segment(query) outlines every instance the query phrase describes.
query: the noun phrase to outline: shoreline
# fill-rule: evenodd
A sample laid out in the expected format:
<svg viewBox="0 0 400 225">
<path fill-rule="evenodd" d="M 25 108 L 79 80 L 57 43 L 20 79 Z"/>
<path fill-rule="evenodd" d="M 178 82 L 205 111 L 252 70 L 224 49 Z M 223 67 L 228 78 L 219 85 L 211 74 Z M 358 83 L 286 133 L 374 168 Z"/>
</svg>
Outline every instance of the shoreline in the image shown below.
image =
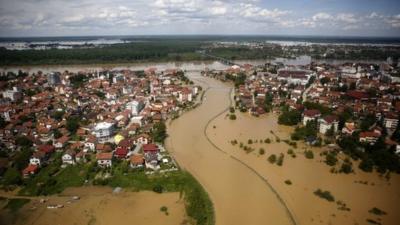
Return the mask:
<svg viewBox="0 0 400 225">
<path fill-rule="evenodd" d="M 195 60 L 157 60 L 153 61 L 149 60 L 137 61 L 132 61 L 128 62 L 126 61 L 104 62 L 70 62 L 50 64 L 22 64 L 24 65 L 16 64 L 0 65 L 0 70 L 6 71 L 6 70 L 19 68 L 24 69 L 52 68 L 56 68 L 61 67 L 71 68 L 75 67 L 77 68 L 94 67 L 103 67 L 103 69 L 108 69 L 118 67 L 122 67 L 146 65 L 165 64 L 175 64 L 177 68 L 181 64 L 212 64 L 218 61 L 214 59 L 197 59 Z M 310 58 L 310 63 L 314 62 L 315 63 L 338 64 L 349 62 L 378 64 L 385 61 L 384 60 L 378 59 L 336 59 L 326 59 Z M 292 58 L 286 58 L 278 57 L 269 59 L 257 58 L 248 58 L 236 59 L 232 61 L 240 63 L 260 64 L 260 62 L 282 61 L 285 64 L 291 65 L 291 63 L 285 63 L 288 62 L 294 62 L 301 59 L 302 56 Z M 299 63 L 302 65 L 304 63 Z"/>
</svg>

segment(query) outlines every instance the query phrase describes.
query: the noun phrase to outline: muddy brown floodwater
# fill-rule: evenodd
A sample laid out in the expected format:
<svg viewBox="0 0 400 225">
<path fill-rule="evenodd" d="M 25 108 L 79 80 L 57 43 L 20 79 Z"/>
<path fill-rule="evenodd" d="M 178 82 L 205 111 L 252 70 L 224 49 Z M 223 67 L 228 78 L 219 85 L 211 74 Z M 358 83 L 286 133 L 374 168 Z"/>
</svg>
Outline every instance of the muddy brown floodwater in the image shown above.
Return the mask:
<svg viewBox="0 0 400 225">
<path fill-rule="evenodd" d="M 217 225 L 241 225 L 246 224 L 250 225 L 263 224 L 295 224 L 295 218 L 263 178 L 229 154 L 224 153 L 210 142 L 205 134 L 205 130 L 210 120 L 225 110 L 230 106 L 230 101 L 231 87 L 227 85 L 209 78 L 201 77 L 197 74 L 187 74 L 190 77 L 208 90 L 205 94 L 203 103 L 195 109 L 182 115 L 182 116 L 171 123 L 168 127 L 169 138 L 167 140 L 167 147 L 180 165 L 182 167 L 192 173 L 204 187 L 210 196 L 215 208 Z"/>
<path fill-rule="evenodd" d="M 297 224 L 308 225 L 327 224 L 340 225 L 349 224 L 366 225 L 373 221 L 381 224 L 390 225 L 399 224 L 400 218 L 399 204 L 400 200 L 400 175 L 392 173 L 389 180 L 376 173 L 366 173 L 358 169 L 358 161 L 353 162 L 354 173 L 348 174 L 330 172 L 331 167 L 327 166 L 320 154 L 325 148 L 312 148 L 299 142 L 295 149 L 282 141 L 288 139 L 293 128 L 277 124 L 277 115 L 271 113 L 257 118 L 244 113 L 236 112 L 237 119 L 233 121 L 229 119 L 227 110 L 230 105 L 230 96 L 231 86 L 209 78 L 202 77 L 194 72 L 187 74 L 190 78 L 207 90 L 202 105 L 184 114 L 179 118 L 169 124 L 168 131 L 170 136 L 167 140 L 168 147 L 179 164 L 194 175 L 204 187 L 210 196 L 215 208 L 217 225 Z M 330 191 L 335 199 L 334 203 L 318 197 L 313 193 L 318 189 Z M 283 166 L 268 163 L 267 158 L 272 154 L 278 155 L 284 154 Z M 255 150 L 251 152 L 245 151 L 237 145 L 231 145 L 233 139 Z M 379 216 L 369 212 L 375 206 L 388 214 Z M 314 159 L 306 159 L 304 155 L 304 149 L 312 150 L 314 154 Z M 297 157 L 293 157 L 287 153 L 289 148 L 293 149 Z M 271 143 L 261 142 L 267 138 L 271 139 Z M 264 148 L 265 154 L 258 153 L 260 148 Z M 286 184 L 287 179 L 291 181 L 291 185 Z M 249 144 L 248 139 L 252 139 L 253 143 Z M 276 141 L 276 137 L 280 138 L 280 142 Z M 346 156 L 339 154 L 342 159 Z M 344 208 L 340 206 L 346 204 Z M 340 167 L 339 163 L 336 168 Z"/>
</svg>

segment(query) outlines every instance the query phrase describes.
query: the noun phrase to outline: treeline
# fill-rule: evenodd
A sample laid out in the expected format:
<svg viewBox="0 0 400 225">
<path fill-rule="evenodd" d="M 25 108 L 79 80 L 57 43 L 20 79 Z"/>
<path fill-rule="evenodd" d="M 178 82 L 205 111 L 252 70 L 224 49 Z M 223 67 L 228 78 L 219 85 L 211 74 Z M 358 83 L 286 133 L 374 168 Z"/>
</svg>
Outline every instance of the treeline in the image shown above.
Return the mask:
<svg viewBox="0 0 400 225">
<path fill-rule="evenodd" d="M 236 47 L 220 47 L 216 48 L 208 49 L 208 54 L 232 60 L 243 59 L 273 59 L 277 57 L 285 57 L 285 56 L 289 57 L 289 55 L 284 55 L 286 54 L 281 47 L 277 46 L 268 46 L 261 48 L 254 49 L 247 47 L 243 47 L 240 46 Z"/>
<path fill-rule="evenodd" d="M 59 49 L 37 50 L 8 50 L 4 48 L 0 48 L 0 65 L 54 64 L 66 64 L 97 63 L 123 62 L 138 61 L 165 60 L 196 60 L 203 59 L 201 55 L 195 52 L 200 49 L 201 42 L 189 41 L 168 40 L 166 41 L 141 42 L 118 44 L 103 47 L 93 48 Z"/>
</svg>

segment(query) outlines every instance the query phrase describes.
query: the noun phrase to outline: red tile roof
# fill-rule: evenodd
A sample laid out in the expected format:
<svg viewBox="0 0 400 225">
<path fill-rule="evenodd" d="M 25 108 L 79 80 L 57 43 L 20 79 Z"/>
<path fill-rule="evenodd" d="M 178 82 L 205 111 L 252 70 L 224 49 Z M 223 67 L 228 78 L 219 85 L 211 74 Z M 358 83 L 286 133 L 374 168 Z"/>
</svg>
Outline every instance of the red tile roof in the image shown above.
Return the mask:
<svg viewBox="0 0 400 225">
<path fill-rule="evenodd" d="M 96 155 L 96 159 L 99 160 L 111 160 L 113 155 L 111 152 L 106 152 L 108 153 L 97 153 Z"/>
<path fill-rule="evenodd" d="M 311 117 L 315 117 L 319 115 L 321 115 L 320 111 L 315 109 L 311 109 L 309 110 L 305 110 L 304 112 L 304 116 Z"/>
<path fill-rule="evenodd" d="M 144 152 L 151 151 L 157 151 L 159 150 L 157 145 L 153 144 L 146 144 L 144 145 L 143 146 L 143 150 Z"/>
<path fill-rule="evenodd" d="M 37 169 L 38 171 L 38 166 L 33 164 L 29 164 L 23 171 L 22 173 L 25 175 L 28 175 L 32 173 L 36 173 Z"/>
</svg>

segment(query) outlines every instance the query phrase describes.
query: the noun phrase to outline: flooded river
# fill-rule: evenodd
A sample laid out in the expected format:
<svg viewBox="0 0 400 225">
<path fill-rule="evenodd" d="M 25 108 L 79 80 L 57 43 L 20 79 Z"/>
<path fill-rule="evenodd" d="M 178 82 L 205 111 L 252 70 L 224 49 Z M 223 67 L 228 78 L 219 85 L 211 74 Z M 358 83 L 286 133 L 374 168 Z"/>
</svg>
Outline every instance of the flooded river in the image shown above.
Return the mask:
<svg viewBox="0 0 400 225">
<path fill-rule="evenodd" d="M 205 129 L 209 122 L 211 120 L 230 106 L 230 100 L 231 87 L 217 81 L 207 78 L 201 77 L 197 74 L 191 73 L 189 77 L 208 89 L 205 95 L 203 104 L 195 109 L 186 113 L 171 123 L 168 128 L 169 137 L 167 140 L 167 147 L 171 153 L 182 167 L 192 173 L 204 187 L 209 194 L 214 205 L 216 213 L 216 225 L 271 224 L 293 224 L 290 216 L 275 194 L 271 191 L 265 181 L 236 159 L 220 150 L 215 146 L 211 144 L 205 135 Z"/>
</svg>

